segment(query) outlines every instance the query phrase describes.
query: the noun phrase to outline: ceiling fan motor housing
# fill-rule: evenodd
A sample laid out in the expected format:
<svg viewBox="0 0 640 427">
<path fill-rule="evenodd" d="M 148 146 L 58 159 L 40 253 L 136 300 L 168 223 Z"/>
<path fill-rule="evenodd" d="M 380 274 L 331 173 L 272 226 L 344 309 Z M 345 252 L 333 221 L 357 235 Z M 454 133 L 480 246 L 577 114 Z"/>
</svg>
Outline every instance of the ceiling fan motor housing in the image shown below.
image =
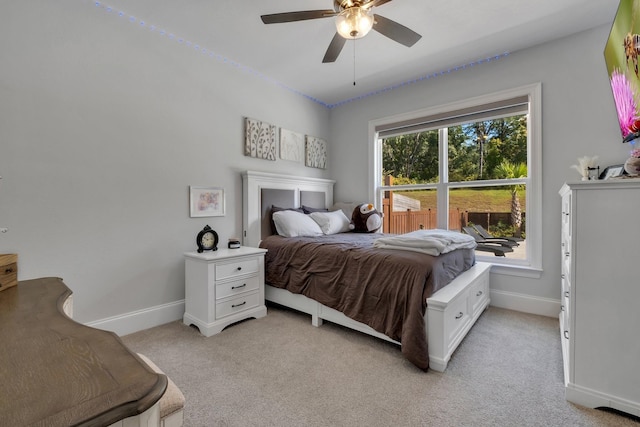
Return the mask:
<svg viewBox="0 0 640 427">
<path fill-rule="evenodd" d="M 366 3 L 366 1 L 362 2 L 361 1 L 347 0 L 334 0 L 334 10 L 338 13 L 339 13 L 346 9 L 356 6 L 360 6 L 364 3 Z"/>
</svg>

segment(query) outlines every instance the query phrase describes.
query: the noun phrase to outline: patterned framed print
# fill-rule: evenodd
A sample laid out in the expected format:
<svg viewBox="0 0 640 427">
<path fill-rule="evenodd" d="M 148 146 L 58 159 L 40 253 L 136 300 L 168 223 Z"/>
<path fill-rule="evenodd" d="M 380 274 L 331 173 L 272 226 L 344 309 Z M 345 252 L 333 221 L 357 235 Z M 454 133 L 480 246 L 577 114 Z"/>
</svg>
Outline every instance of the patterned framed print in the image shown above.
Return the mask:
<svg viewBox="0 0 640 427">
<path fill-rule="evenodd" d="M 319 168 L 322 169 L 326 169 L 327 157 L 327 143 L 323 139 L 307 135 L 306 137 L 305 152 L 305 165 L 309 167 Z"/>
<path fill-rule="evenodd" d="M 275 161 L 276 159 L 276 126 L 257 120 L 249 118 L 245 118 L 245 156 L 253 157 Z"/>
</svg>

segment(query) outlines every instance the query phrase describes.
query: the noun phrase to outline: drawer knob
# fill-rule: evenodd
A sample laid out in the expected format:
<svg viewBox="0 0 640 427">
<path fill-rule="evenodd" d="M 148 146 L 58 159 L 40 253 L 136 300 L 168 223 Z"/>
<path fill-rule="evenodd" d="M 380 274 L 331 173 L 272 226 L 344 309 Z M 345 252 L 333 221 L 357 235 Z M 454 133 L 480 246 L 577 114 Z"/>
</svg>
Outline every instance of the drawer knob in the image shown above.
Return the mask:
<svg viewBox="0 0 640 427">
<path fill-rule="evenodd" d="M 237 271 L 239 271 L 243 268 L 239 266 L 238 268 L 237 266 Z"/>
<path fill-rule="evenodd" d="M 13 271 L 13 269 L 11 268 L 6 268 L 5 271 L 5 273 L 12 273 Z"/>
<path fill-rule="evenodd" d="M 569 291 L 565 291 L 565 297 L 568 298 L 569 298 Z"/>
<path fill-rule="evenodd" d="M 481 291 L 477 291 L 479 292 L 475 295 L 477 296 L 478 296 L 478 297 L 482 295 L 484 293 Z"/>
<path fill-rule="evenodd" d="M 569 331 L 565 330 L 564 333 L 564 337 L 567 339 L 569 339 Z"/>
<path fill-rule="evenodd" d="M 234 308 L 239 307 L 246 304 L 246 301 L 243 302 L 239 304 L 235 304 L 230 307 Z"/>
<path fill-rule="evenodd" d="M 566 251 L 568 252 L 565 252 L 565 257 L 569 257 L 570 256 L 570 252 Z"/>
<path fill-rule="evenodd" d="M 463 317 L 464 313 L 463 315 L 463 312 L 460 312 L 455 318 L 455 319 L 459 319 Z"/>
<path fill-rule="evenodd" d="M 237 289 L 242 288 L 246 286 L 246 283 L 243 284 L 238 286 L 232 286 L 231 289 L 234 290 L 232 289 Z"/>
</svg>

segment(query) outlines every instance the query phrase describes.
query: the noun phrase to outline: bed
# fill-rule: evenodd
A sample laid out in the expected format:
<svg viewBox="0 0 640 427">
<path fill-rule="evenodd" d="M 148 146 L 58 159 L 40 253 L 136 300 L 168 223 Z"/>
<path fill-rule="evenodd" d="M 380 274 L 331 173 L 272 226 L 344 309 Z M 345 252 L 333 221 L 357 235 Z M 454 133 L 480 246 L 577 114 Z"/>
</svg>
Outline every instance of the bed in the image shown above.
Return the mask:
<svg viewBox="0 0 640 427">
<path fill-rule="evenodd" d="M 323 244 L 311 247 L 310 238 L 285 238 L 273 235 L 271 213 L 272 206 L 295 208 L 302 206 L 317 208 L 329 208 L 333 206 L 333 186 L 335 182 L 331 180 L 249 171 L 242 173 L 243 181 L 243 245 L 256 247 L 266 244 L 267 250 L 265 297 L 268 301 L 310 314 L 313 326 L 319 326 L 326 320 L 400 345 L 403 355 L 420 369 L 444 371 L 454 351 L 489 303 L 489 263 L 469 263 L 469 251 L 458 250 L 436 257 L 405 251 L 380 249 L 384 259 L 393 258 L 384 266 L 376 254 L 366 254 L 374 260 L 372 265 L 380 264 L 380 268 L 373 271 L 375 276 L 389 274 L 386 282 L 402 282 L 402 292 L 393 291 L 388 295 L 376 290 L 376 301 L 366 298 L 354 306 L 343 303 L 354 298 L 354 291 L 340 295 L 340 286 L 327 290 L 318 285 L 326 282 L 319 274 L 314 287 L 295 282 L 295 275 L 288 285 L 279 280 L 296 262 L 282 261 L 268 262 L 281 252 L 288 256 L 292 253 L 300 253 L 307 259 L 314 259 L 320 247 L 332 247 L 334 254 L 352 252 L 352 246 L 371 246 L 370 242 L 382 235 L 376 234 L 346 233 L 318 238 Z M 393 300 L 407 312 L 392 317 L 376 314 L 389 309 L 378 305 L 378 300 Z M 341 262 L 342 255 L 334 255 L 333 264 Z M 428 268 L 424 265 L 427 257 L 433 265 Z M 439 279 L 437 273 L 444 265 L 444 272 Z M 388 271 L 400 265 L 404 266 L 401 270 Z M 403 277 L 402 281 L 389 279 L 393 277 Z M 376 267 L 367 266 L 364 270 L 369 271 Z M 287 245 L 300 245 L 293 250 Z M 367 281 L 365 287 L 374 287 Z"/>
</svg>

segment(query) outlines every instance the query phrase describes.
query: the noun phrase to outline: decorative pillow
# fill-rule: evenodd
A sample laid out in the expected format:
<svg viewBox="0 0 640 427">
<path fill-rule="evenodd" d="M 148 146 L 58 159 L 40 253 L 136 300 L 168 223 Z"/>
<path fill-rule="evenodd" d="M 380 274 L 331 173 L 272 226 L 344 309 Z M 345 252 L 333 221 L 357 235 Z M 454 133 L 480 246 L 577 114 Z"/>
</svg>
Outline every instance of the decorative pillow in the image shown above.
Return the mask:
<svg viewBox="0 0 640 427">
<path fill-rule="evenodd" d="M 340 209 L 344 213 L 347 218 L 351 218 L 353 212 L 355 208 L 361 204 L 362 203 L 356 202 L 336 202 L 331 208 L 330 210 L 333 211 Z"/>
<path fill-rule="evenodd" d="M 323 233 L 319 225 L 310 217 L 302 213 L 290 210 L 284 210 L 273 213 L 273 218 L 275 225 L 278 234 L 284 237 L 321 236 Z"/>
<path fill-rule="evenodd" d="M 270 222 L 271 226 L 272 234 L 277 234 L 277 230 L 273 219 L 273 214 L 276 212 L 287 210 L 292 211 L 303 213 L 304 213 L 302 208 L 286 208 L 278 207 L 274 205 L 272 205 L 270 216 Z"/>
<path fill-rule="evenodd" d="M 320 226 L 322 231 L 325 235 L 341 233 L 351 231 L 350 221 L 340 209 L 332 212 L 313 212 L 308 215 Z"/>
<path fill-rule="evenodd" d="M 329 210 L 330 209 L 322 208 L 315 208 L 302 205 L 302 209 L 305 214 L 309 214 L 313 212 L 328 212 Z"/>
</svg>

